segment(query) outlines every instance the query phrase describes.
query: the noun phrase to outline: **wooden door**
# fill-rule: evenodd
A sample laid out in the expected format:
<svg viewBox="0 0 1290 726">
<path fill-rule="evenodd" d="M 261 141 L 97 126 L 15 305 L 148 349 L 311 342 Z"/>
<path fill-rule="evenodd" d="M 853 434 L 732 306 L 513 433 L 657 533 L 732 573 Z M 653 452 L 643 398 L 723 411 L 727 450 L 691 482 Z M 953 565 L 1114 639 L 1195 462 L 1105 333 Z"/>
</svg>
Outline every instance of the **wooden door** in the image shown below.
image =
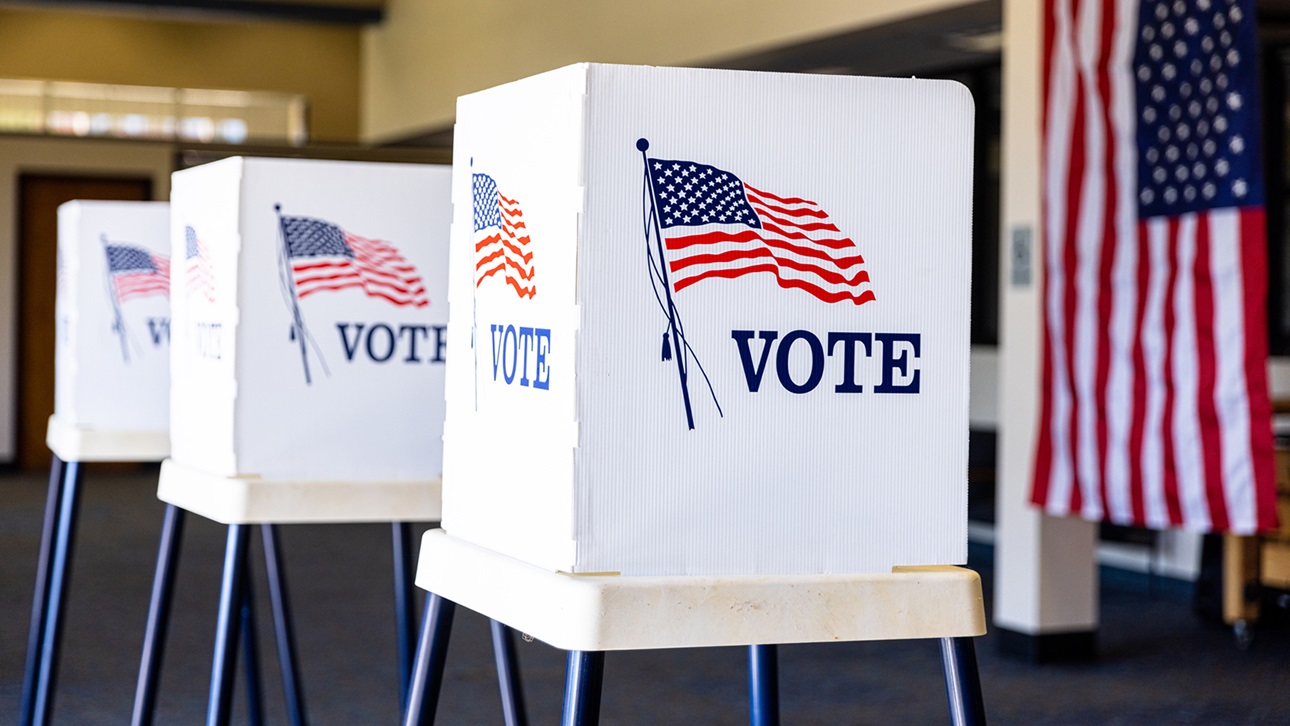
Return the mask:
<svg viewBox="0 0 1290 726">
<path fill-rule="evenodd" d="M 41 469 L 49 466 L 50 453 L 45 444 L 47 422 L 54 409 L 54 368 L 57 207 L 73 199 L 144 201 L 152 199 L 151 179 L 29 175 L 22 175 L 19 180 L 18 295 L 17 446 L 15 463 L 22 469 Z"/>
</svg>

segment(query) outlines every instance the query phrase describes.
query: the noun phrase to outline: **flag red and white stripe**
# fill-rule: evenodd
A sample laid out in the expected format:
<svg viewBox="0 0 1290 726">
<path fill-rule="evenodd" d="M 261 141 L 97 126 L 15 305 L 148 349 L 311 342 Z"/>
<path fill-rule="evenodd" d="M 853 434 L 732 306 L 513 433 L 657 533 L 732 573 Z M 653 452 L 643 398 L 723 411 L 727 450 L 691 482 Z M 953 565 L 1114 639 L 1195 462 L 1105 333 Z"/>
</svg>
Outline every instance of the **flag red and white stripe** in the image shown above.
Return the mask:
<svg viewBox="0 0 1290 726">
<path fill-rule="evenodd" d="M 1206 35 L 1216 16 L 1195 17 L 1196 5 L 1115 0 L 1055 0 L 1047 5 L 1044 36 L 1043 195 L 1043 379 L 1032 501 L 1051 513 L 1156 528 L 1179 527 L 1197 531 L 1248 533 L 1276 526 L 1270 403 L 1267 390 L 1265 222 L 1257 176 L 1257 104 L 1242 80 L 1254 76 L 1253 51 L 1242 57 L 1241 38 L 1253 39 L 1251 3 L 1212 3 L 1227 34 Z"/>
<path fill-rule="evenodd" d="M 482 285 L 486 279 L 497 276 L 512 288 L 520 298 L 534 298 L 536 291 L 532 244 L 519 202 L 501 193 L 493 177 L 483 174 L 473 174 L 473 220 L 475 253 L 476 287 Z"/>
<path fill-rule="evenodd" d="M 169 260 L 165 255 L 152 254 L 151 258 L 155 269 L 114 273 L 113 277 L 118 301 L 123 302 L 152 295 L 169 296 Z"/>
<path fill-rule="evenodd" d="M 796 196 L 782 196 L 753 187 L 733 173 L 699 162 L 648 158 L 646 162 L 650 194 L 668 255 L 668 269 L 673 290 L 679 292 L 702 280 L 740 277 L 758 272 L 773 275 L 780 287 L 802 290 L 825 302 L 850 302 L 857 305 L 874 300 L 869 276 L 856 244 L 834 224 L 829 214 L 816 202 Z"/>
<path fill-rule="evenodd" d="M 344 242 L 353 255 L 323 255 L 292 258 L 293 275 L 298 297 L 303 299 L 317 292 L 361 288 L 368 296 L 382 298 L 396 305 L 422 307 L 429 304 L 426 288 L 415 268 L 390 244 L 381 240 L 366 238 L 344 231 Z"/>
</svg>

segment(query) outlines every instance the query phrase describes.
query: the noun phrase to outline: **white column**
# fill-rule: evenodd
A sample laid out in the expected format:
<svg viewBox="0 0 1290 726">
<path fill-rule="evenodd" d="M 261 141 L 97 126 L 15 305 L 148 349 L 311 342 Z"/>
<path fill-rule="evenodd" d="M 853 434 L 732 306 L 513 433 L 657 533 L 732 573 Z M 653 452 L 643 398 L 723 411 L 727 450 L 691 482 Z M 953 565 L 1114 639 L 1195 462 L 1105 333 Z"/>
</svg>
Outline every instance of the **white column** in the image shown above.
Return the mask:
<svg viewBox="0 0 1290 726">
<path fill-rule="evenodd" d="M 1096 526 L 1080 520 L 1048 517 L 1029 504 L 1033 452 L 1038 420 L 1042 347 L 1040 238 L 1040 146 L 1043 4 L 1032 0 L 1004 0 L 1004 19 L 1002 151 L 1002 212 L 1000 385 L 996 521 L 994 626 L 1002 632 L 1002 648 L 1043 660 L 1090 654 L 1098 620 L 1098 586 L 1095 560 Z M 1014 284 L 1013 236 L 1017 232 L 1030 232 L 1030 284 Z"/>
</svg>

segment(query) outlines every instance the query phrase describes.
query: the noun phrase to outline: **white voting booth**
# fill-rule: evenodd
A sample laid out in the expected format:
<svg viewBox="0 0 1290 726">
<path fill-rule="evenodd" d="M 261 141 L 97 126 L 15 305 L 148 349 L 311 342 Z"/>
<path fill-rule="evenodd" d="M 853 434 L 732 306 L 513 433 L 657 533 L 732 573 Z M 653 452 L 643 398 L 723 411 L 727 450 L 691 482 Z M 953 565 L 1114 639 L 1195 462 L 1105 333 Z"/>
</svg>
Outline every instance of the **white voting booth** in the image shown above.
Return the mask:
<svg viewBox="0 0 1290 726">
<path fill-rule="evenodd" d="M 947 82 L 579 64 L 460 98 L 455 133 L 447 407 L 443 527 L 450 536 L 553 570 L 632 575 L 724 575 L 889 572 L 892 566 L 957 564 L 965 561 L 973 105 L 966 88 Z"/>
<path fill-rule="evenodd" d="M 417 583 L 431 593 L 416 666 L 426 685 L 410 697 L 405 724 L 434 713 L 452 614 L 457 603 L 569 651 L 564 723 L 596 723 L 605 650 L 749 645 L 751 721 L 777 724 L 775 643 L 939 637 L 954 723 L 984 723 L 972 638 L 985 632 L 980 580 L 965 563 L 973 105 L 967 89 L 950 82 L 578 64 L 459 98 L 455 130 L 444 480 L 443 529 L 424 536 Z"/>
<path fill-rule="evenodd" d="M 175 268 L 173 295 L 172 457 L 163 466 L 159 496 L 165 501 L 225 523 L 324 521 L 409 521 L 438 519 L 444 367 L 447 348 L 447 232 L 450 215 L 447 168 L 427 165 L 234 158 L 175 173 L 172 185 L 171 239 Z"/>
<path fill-rule="evenodd" d="M 73 201 L 59 206 L 55 358 L 55 411 L 48 428 L 47 443 L 64 461 L 160 461 L 168 452 L 168 386 L 170 345 L 168 203 L 162 202 Z"/>
<path fill-rule="evenodd" d="M 96 462 L 156 462 L 168 455 L 168 379 L 170 348 L 170 279 L 168 203 L 156 202 L 95 201 L 77 200 L 59 206 L 55 314 L 49 322 L 55 326 L 55 410 L 48 423 L 46 441 L 53 455 L 37 570 L 22 694 L 21 723 L 44 723 L 52 711 L 72 543 L 79 509 L 82 464 Z"/>
</svg>

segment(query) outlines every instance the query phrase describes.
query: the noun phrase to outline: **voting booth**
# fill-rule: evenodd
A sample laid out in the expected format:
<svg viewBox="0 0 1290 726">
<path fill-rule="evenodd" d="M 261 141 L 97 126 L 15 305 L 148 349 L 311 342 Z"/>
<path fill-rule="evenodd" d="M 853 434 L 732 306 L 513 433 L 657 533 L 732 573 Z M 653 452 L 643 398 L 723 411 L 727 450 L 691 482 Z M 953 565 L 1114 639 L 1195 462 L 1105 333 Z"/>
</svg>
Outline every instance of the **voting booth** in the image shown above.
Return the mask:
<svg viewBox="0 0 1290 726">
<path fill-rule="evenodd" d="M 75 200 L 58 207 L 57 263 L 54 319 L 47 322 L 55 327 L 55 410 L 48 423 L 46 441 L 52 453 L 50 479 L 42 527 L 22 689 L 20 724 L 44 723 L 52 711 L 67 592 L 67 578 L 79 508 L 83 464 L 95 462 L 156 462 L 168 455 L 168 380 L 170 343 L 168 204 L 161 202 L 93 201 Z"/>
<path fill-rule="evenodd" d="M 170 283 L 169 204 L 161 202 L 77 201 L 62 204 L 58 211 L 58 264 L 56 290 L 55 410 L 48 429 L 48 444 L 66 461 L 157 461 L 168 453 L 168 389 L 170 342 L 169 287 Z"/>
<path fill-rule="evenodd" d="M 455 132 L 447 384 L 443 528 L 455 538 L 555 571 L 633 575 L 729 575 L 888 572 L 893 566 L 959 564 L 965 562 L 973 104 L 967 89 L 953 82 L 581 64 L 460 98 Z"/>
<path fill-rule="evenodd" d="M 412 520 L 438 518 L 444 369 L 447 349 L 447 233 L 450 217 L 448 168 L 423 165 L 244 158 L 232 158 L 174 174 L 170 239 L 176 266 L 173 299 L 172 457 L 163 468 L 161 498 L 222 522 Z"/>
<path fill-rule="evenodd" d="M 965 88 L 948 82 L 579 64 L 459 98 L 455 131 L 445 444 L 443 529 L 424 535 L 416 583 L 429 592 L 406 724 L 435 714 L 454 610 L 458 604 L 568 651 L 563 724 L 597 723 L 605 651 L 749 645 L 750 723 L 778 724 L 777 643 L 939 638 L 952 723 L 985 723 L 973 638 L 986 632 L 980 580 L 965 562 L 973 102 Z"/>
<path fill-rule="evenodd" d="M 216 724 L 228 721 L 251 524 L 260 524 L 271 587 L 282 587 L 275 525 L 288 523 L 385 521 L 392 524 L 400 675 L 406 691 L 414 643 L 411 522 L 439 519 L 446 334 L 450 169 L 429 165 L 255 158 L 232 158 L 174 173 L 172 177 L 170 239 L 174 261 L 171 415 L 172 457 L 163 463 L 157 496 L 168 504 L 229 525 L 213 659 L 209 719 Z M 306 722 L 288 623 L 274 616 L 291 721 Z M 158 569 L 174 545 L 163 538 Z"/>
</svg>

